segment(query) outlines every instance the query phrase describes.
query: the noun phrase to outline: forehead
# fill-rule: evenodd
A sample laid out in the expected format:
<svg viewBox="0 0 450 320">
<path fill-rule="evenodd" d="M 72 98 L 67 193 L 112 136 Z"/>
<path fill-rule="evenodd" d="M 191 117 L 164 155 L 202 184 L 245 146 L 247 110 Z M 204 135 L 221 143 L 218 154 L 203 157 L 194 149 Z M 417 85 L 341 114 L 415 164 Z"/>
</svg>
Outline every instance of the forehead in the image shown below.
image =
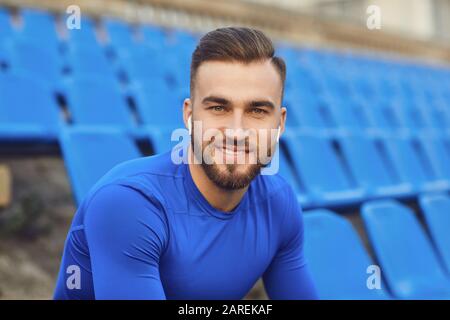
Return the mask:
<svg viewBox="0 0 450 320">
<path fill-rule="evenodd" d="M 247 63 L 243 63 L 235 61 L 207 61 L 201 64 L 198 69 L 195 80 L 195 95 L 198 97 L 203 97 L 211 95 L 222 96 L 232 101 L 245 101 L 264 98 L 272 100 L 275 103 L 280 103 L 281 97 L 282 84 L 280 75 L 271 61 L 267 59 L 263 61 L 258 61 Z"/>
</svg>

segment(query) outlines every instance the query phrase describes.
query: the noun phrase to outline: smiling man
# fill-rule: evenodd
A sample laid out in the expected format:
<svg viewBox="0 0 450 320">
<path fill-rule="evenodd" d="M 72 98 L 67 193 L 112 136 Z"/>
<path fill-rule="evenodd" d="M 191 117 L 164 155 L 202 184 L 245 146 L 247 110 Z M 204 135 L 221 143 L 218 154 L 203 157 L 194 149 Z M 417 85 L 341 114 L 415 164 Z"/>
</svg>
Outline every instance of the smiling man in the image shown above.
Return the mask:
<svg viewBox="0 0 450 320">
<path fill-rule="evenodd" d="M 187 155 L 188 163 L 175 164 L 170 153 L 128 161 L 114 168 L 95 185 L 77 211 L 67 238 L 54 297 L 58 299 L 242 299 L 261 276 L 270 299 L 315 299 L 317 295 L 303 255 L 303 226 L 301 210 L 290 186 L 279 175 L 261 175 L 261 170 L 275 153 L 278 138 L 262 132 L 275 131 L 279 136 L 285 130 L 286 109 L 281 106 L 286 70 L 283 60 L 274 56 L 273 44 L 262 32 L 247 28 L 221 28 L 208 33 L 201 39 L 192 56 L 190 99 L 184 100 L 183 119 L 192 136 Z"/>
</svg>

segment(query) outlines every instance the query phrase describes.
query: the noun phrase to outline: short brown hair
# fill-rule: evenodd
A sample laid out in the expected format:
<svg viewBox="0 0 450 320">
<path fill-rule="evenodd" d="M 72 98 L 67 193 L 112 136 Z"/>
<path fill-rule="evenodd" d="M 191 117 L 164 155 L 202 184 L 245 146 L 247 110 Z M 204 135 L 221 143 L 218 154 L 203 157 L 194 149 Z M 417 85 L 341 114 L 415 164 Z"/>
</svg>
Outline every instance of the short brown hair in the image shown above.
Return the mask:
<svg viewBox="0 0 450 320">
<path fill-rule="evenodd" d="M 282 94 L 283 94 L 286 75 L 286 65 L 282 58 L 275 56 L 275 50 L 272 41 L 262 32 L 255 29 L 243 27 L 226 27 L 210 31 L 201 38 L 192 55 L 190 77 L 191 97 L 193 91 L 195 78 L 197 70 L 202 63 L 208 61 L 236 61 L 245 63 L 249 63 L 254 61 L 270 59 L 279 73 L 282 81 Z"/>
</svg>

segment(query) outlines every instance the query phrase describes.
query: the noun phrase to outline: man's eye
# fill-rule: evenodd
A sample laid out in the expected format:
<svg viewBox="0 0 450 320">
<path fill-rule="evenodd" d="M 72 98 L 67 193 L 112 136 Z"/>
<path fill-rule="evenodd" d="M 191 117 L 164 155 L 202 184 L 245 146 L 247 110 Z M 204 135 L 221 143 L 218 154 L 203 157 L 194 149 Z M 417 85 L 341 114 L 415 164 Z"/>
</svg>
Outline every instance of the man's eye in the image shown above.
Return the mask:
<svg viewBox="0 0 450 320">
<path fill-rule="evenodd" d="M 253 108 L 251 111 L 253 114 L 260 115 L 266 114 L 267 112 L 266 110 L 259 108 Z"/>
<path fill-rule="evenodd" d="M 212 106 L 211 109 L 216 112 L 220 112 L 224 111 L 224 107 L 222 106 Z"/>
</svg>

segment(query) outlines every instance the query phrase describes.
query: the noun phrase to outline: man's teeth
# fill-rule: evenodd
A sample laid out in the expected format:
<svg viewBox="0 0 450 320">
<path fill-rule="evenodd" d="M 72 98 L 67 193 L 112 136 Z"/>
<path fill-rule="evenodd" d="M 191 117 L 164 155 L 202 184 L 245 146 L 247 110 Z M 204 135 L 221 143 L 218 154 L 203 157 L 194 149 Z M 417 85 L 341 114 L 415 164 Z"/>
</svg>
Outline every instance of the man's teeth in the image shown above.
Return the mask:
<svg viewBox="0 0 450 320">
<path fill-rule="evenodd" d="M 242 154 L 246 153 L 245 150 L 235 150 L 227 148 L 219 148 L 217 149 L 222 149 L 225 154 L 229 155 L 233 155 Z"/>
<path fill-rule="evenodd" d="M 236 150 L 236 151 L 228 149 L 225 148 L 225 153 L 229 155 L 242 154 L 245 152 L 241 150 Z"/>
</svg>

